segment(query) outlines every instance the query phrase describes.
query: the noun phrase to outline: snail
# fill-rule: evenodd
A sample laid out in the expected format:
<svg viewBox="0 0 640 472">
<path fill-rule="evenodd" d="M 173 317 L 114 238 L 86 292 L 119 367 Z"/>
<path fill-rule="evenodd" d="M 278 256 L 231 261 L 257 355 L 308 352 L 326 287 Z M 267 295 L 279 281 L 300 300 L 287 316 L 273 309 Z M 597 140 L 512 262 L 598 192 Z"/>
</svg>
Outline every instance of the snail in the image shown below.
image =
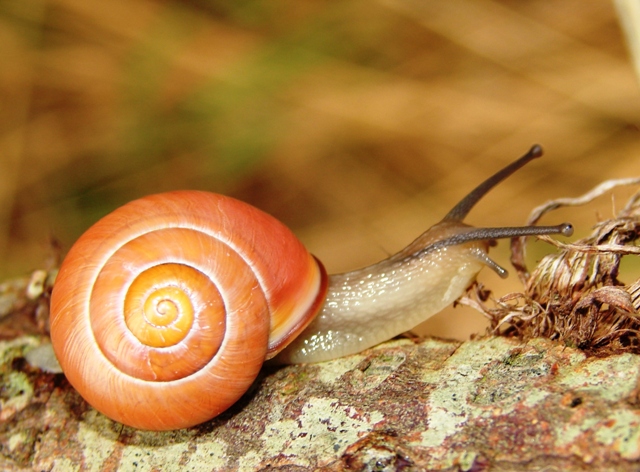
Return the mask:
<svg viewBox="0 0 640 472">
<path fill-rule="evenodd" d="M 114 420 L 139 429 L 154 430 L 179 429 L 199 424 L 220 414 L 239 399 L 256 378 L 263 362 L 276 356 L 283 363 L 318 362 L 359 352 L 415 327 L 457 299 L 486 265 L 505 278 L 506 272 L 486 254 L 492 240 L 525 235 L 572 234 L 572 225 L 529 227 L 474 228 L 462 222 L 466 215 L 486 192 L 529 161 L 542 155 L 542 149 L 536 145 L 526 154 L 491 177 L 462 199 L 445 217 L 400 252 L 370 267 L 328 277 L 322 265 L 282 223 L 252 206 L 226 196 L 198 191 L 178 191 L 152 195 L 130 202 L 97 222 L 72 246 L 60 269 L 51 298 L 51 334 L 54 351 L 69 382 L 92 406 Z"/>
</svg>

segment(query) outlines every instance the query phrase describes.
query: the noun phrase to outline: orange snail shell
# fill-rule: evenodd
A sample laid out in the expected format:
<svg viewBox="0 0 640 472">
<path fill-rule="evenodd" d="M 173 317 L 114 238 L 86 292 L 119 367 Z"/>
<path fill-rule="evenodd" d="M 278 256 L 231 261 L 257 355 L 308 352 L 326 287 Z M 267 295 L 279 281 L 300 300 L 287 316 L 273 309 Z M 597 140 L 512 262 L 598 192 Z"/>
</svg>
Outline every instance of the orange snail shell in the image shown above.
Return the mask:
<svg viewBox="0 0 640 472">
<path fill-rule="evenodd" d="M 148 196 L 123 206 L 96 223 L 73 246 L 60 269 L 51 299 L 51 333 L 54 350 L 70 383 L 94 407 L 114 420 L 141 429 L 164 430 L 188 427 L 213 418 L 238 400 L 253 382 L 264 360 L 273 357 L 303 330 L 323 304 L 328 280 L 323 267 L 284 225 L 267 214 L 235 199 L 207 192 L 183 191 Z"/>
</svg>

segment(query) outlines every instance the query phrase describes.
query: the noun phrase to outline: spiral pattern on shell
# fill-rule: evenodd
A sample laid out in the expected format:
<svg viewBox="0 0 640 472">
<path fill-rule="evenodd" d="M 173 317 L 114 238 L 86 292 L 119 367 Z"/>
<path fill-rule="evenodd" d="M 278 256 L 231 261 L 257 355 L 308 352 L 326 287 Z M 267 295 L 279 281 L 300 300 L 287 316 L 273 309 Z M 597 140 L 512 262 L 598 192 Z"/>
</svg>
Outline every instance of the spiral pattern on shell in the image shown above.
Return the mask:
<svg viewBox="0 0 640 472">
<path fill-rule="evenodd" d="M 156 430 L 176 429 L 194 425 L 216 416 L 238 400 L 254 380 L 264 360 L 278 353 L 309 323 L 322 304 L 327 285 L 324 269 L 283 224 L 261 211 L 229 197 L 204 192 L 188 191 L 154 195 L 129 203 L 103 218 L 85 233 L 71 249 L 60 270 L 53 292 L 51 307 L 51 331 L 54 350 L 69 381 L 91 405 L 113 419 L 137 428 Z"/>
</svg>

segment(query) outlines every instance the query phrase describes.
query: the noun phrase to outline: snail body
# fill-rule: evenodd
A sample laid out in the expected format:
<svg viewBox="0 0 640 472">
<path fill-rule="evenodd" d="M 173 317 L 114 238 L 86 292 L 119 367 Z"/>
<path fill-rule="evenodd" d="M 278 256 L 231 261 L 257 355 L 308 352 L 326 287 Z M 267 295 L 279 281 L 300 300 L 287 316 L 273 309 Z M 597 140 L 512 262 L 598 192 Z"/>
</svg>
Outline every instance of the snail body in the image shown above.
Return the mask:
<svg viewBox="0 0 640 472">
<path fill-rule="evenodd" d="M 492 239 L 534 234 L 571 233 L 570 224 L 545 227 L 475 228 L 462 223 L 467 213 L 488 190 L 530 160 L 541 155 L 541 148 L 533 147 L 530 152 L 478 186 L 435 225 L 399 253 L 372 266 L 347 273 L 328 276 L 321 263 L 312 256 L 283 224 L 252 206 L 221 195 L 196 191 L 180 191 L 148 196 L 121 207 L 95 224 L 76 242 L 63 262 L 54 286 L 51 303 L 51 333 L 54 350 L 68 380 L 91 405 L 114 420 L 141 429 L 164 430 L 188 427 L 213 418 L 238 400 L 255 379 L 264 360 L 277 356 L 279 363 L 316 362 L 359 352 L 410 329 L 456 300 L 486 264 L 503 276 L 507 273 L 486 255 Z"/>
<path fill-rule="evenodd" d="M 334 274 L 329 277 L 328 289 L 323 308 L 302 334 L 294 339 L 276 359 L 280 362 L 289 364 L 307 362 L 319 362 L 356 353 L 385 341 L 411 329 L 448 306 L 461 296 L 485 264 L 478 255 L 488 247 L 484 241 L 474 241 L 461 246 L 445 246 L 421 255 L 404 257 L 396 255 L 373 266 L 342 274 Z M 433 232 L 440 236 L 444 231 Z"/>
</svg>

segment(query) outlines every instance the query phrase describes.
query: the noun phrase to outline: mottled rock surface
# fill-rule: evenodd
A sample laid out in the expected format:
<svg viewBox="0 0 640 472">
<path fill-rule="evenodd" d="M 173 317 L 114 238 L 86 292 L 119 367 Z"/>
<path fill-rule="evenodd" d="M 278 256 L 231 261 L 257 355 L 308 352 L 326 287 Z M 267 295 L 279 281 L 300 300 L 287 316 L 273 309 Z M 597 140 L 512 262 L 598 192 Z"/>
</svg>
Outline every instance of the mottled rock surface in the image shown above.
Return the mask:
<svg viewBox="0 0 640 472">
<path fill-rule="evenodd" d="M 238 404 L 219 418 L 192 429 L 165 433 L 142 432 L 114 423 L 88 406 L 60 374 L 44 373 L 26 362 L 25 355 L 43 342 L 37 337 L 24 337 L 0 343 L 0 445 L 0 470 L 75 471 L 156 471 L 275 470 L 288 471 L 321 470 L 449 470 L 453 471 L 516 470 L 620 470 L 640 470 L 640 411 L 638 397 L 639 356 L 629 354 L 587 359 L 583 353 L 540 338 L 525 344 L 504 338 L 491 338 L 460 343 L 430 339 L 415 341 L 405 339 L 388 342 L 364 353 L 325 363 L 264 369 L 264 374 Z"/>
</svg>

